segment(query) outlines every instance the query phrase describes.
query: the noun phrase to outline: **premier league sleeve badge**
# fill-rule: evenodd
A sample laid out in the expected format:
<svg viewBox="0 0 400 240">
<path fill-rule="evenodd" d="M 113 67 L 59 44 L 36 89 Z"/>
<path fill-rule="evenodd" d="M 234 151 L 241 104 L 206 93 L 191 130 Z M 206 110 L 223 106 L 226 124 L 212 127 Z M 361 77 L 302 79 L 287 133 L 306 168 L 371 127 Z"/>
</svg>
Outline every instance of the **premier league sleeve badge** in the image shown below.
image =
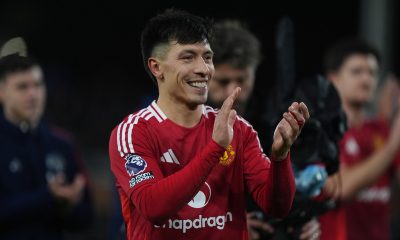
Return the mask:
<svg viewBox="0 0 400 240">
<path fill-rule="evenodd" d="M 139 155 L 133 154 L 128 154 L 125 158 L 126 160 L 125 167 L 129 176 L 131 177 L 138 174 L 143 172 L 146 169 L 147 165 L 146 161 L 141 157 Z"/>
</svg>

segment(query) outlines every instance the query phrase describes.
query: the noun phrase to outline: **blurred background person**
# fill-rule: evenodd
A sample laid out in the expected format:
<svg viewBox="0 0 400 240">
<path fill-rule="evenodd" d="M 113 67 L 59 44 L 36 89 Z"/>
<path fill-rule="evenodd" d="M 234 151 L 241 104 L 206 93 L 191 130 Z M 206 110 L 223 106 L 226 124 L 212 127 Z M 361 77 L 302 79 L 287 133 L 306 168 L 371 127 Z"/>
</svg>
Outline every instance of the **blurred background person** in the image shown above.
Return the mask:
<svg viewBox="0 0 400 240">
<path fill-rule="evenodd" d="M 391 181 L 395 179 L 400 180 L 400 160 L 398 156 L 400 148 L 400 115 L 398 111 L 392 112 L 385 109 L 381 110 L 381 117 L 368 116 L 367 108 L 372 101 L 378 81 L 378 72 L 380 63 L 378 51 L 371 45 L 359 39 L 345 39 L 335 43 L 327 52 L 325 59 L 326 75 L 338 90 L 349 128 L 340 142 L 340 167 L 338 172 L 328 179 L 324 188 L 325 194 L 336 201 L 336 208 L 320 217 L 322 233 L 321 239 L 348 239 L 352 240 L 365 239 L 389 239 L 389 206 Z M 391 125 L 388 120 L 389 114 L 392 119 Z M 400 101 L 397 94 L 396 102 Z"/>
<path fill-rule="evenodd" d="M 0 239 L 39 239 L 43 240 L 52 239 L 64 239 L 66 231 L 75 232 L 86 229 L 90 224 L 92 216 L 92 208 L 89 194 L 88 181 L 85 176 L 83 167 L 80 162 L 77 150 L 64 132 L 58 129 L 51 128 L 42 117 L 44 112 L 46 99 L 46 88 L 41 68 L 35 60 L 26 56 L 26 47 L 22 39 L 13 39 L 3 47 L 1 52 L 5 55 L 0 57 L 0 145 L 0 206 Z"/>
<path fill-rule="evenodd" d="M 214 40 L 211 44 L 211 47 L 214 52 L 214 56 L 213 60 L 215 68 L 215 73 L 208 86 L 209 90 L 208 104 L 214 107 L 220 108 L 223 102 L 233 91 L 236 87 L 240 87 L 241 91 L 237 99 L 235 107 L 239 114 L 247 119 L 251 116 L 250 122 L 261 116 L 254 107 L 254 99 L 252 97 L 256 76 L 257 69 L 262 59 L 261 52 L 261 44 L 255 35 L 248 30 L 244 23 L 237 20 L 221 20 L 215 24 L 214 33 Z M 300 239 L 318 239 L 320 230 L 318 221 L 314 218 L 303 223 L 300 232 L 294 233 L 289 225 L 284 228 L 285 235 L 281 236 L 275 232 L 275 226 L 271 222 L 280 220 L 268 219 L 250 198 L 247 199 L 249 213 L 248 214 L 249 239 L 289 239 L 293 238 Z M 270 126 L 265 125 L 257 125 L 254 129 L 260 132 L 271 132 Z M 271 143 L 272 135 L 270 140 L 264 139 L 260 139 L 263 146 L 268 146 L 264 143 Z"/>
<path fill-rule="evenodd" d="M 395 114 L 398 111 L 400 94 L 400 81 L 398 77 L 393 73 L 389 73 L 386 77 L 384 83 L 379 92 L 377 109 L 379 118 L 382 118 L 390 123 L 394 120 Z M 400 181 L 393 181 L 391 191 L 391 203 L 389 209 L 390 209 L 391 231 L 391 239 L 400 239 L 400 200 Z"/>
</svg>

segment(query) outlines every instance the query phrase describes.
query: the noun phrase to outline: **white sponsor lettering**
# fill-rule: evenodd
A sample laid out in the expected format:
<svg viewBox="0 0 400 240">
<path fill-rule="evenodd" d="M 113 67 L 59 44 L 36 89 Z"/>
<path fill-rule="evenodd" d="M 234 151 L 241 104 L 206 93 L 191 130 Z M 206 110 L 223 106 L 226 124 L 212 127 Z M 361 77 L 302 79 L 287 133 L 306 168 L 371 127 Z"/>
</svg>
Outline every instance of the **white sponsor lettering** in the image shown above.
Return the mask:
<svg viewBox="0 0 400 240">
<path fill-rule="evenodd" d="M 204 217 L 200 215 L 195 219 L 169 219 L 167 223 L 161 226 L 154 225 L 155 227 L 167 228 L 179 230 L 183 231 L 181 232 L 185 234 L 188 230 L 193 228 L 196 229 L 208 227 L 215 227 L 220 230 L 223 230 L 225 226 L 225 223 L 229 221 L 230 223 L 233 219 L 232 212 L 228 212 L 224 215 L 215 216 L 209 217 Z"/>
<path fill-rule="evenodd" d="M 130 184 L 130 188 L 134 187 L 137 184 L 141 182 L 149 179 L 153 179 L 154 177 L 152 173 L 153 172 L 147 172 L 145 173 L 144 173 L 137 175 L 130 179 L 129 184 Z"/>
<path fill-rule="evenodd" d="M 390 197 L 390 189 L 387 187 L 379 188 L 375 187 L 371 187 L 371 188 L 366 189 L 359 193 L 356 199 L 362 202 L 379 202 L 386 203 L 389 201 Z"/>
</svg>

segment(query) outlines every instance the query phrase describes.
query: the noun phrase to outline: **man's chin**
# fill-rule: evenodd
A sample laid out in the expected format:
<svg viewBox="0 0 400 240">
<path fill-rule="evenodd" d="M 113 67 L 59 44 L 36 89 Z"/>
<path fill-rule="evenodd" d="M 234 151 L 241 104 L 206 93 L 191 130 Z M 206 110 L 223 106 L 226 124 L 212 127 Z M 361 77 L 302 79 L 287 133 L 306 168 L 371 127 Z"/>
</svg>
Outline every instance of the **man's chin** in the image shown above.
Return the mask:
<svg viewBox="0 0 400 240">
<path fill-rule="evenodd" d="M 197 97 L 194 101 L 197 105 L 206 104 L 207 100 L 207 96 L 203 96 L 201 97 Z"/>
<path fill-rule="evenodd" d="M 25 121 L 26 121 L 32 124 L 35 124 L 40 121 L 41 115 L 42 117 L 42 112 L 36 111 L 32 111 L 25 115 Z"/>
</svg>

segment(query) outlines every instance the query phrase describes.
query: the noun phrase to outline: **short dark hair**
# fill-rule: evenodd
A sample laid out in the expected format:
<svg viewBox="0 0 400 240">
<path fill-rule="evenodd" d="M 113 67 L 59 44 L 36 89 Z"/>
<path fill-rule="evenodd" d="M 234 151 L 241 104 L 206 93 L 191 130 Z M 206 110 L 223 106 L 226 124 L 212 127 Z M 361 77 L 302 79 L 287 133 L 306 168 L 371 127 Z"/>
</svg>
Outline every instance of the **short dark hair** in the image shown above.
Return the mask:
<svg viewBox="0 0 400 240">
<path fill-rule="evenodd" d="M 245 24 L 236 20 L 224 20 L 216 23 L 214 26 L 214 39 L 210 46 L 214 52 L 214 56 L 213 61 L 215 65 L 224 64 L 228 64 L 236 68 L 244 68 L 250 66 L 257 67 L 260 62 L 262 57 L 261 50 L 261 44 L 257 37 L 249 31 Z"/>
<path fill-rule="evenodd" d="M 172 41 L 176 41 L 180 44 L 192 44 L 201 42 L 205 40 L 210 42 L 212 35 L 212 19 L 204 18 L 194 15 L 182 10 L 172 9 L 167 9 L 166 11 L 150 19 L 141 34 L 141 43 L 142 59 L 146 70 L 152 79 L 156 81 L 147 65 L 147 60 L 152 54 L 155 47 L 161 44 L 166 44 Z"/>
<path fill-rule="evenodd" d="M 347 58 L 351 55 L 358 54 L 362 54 L 367 55 L 372 54 L 377 60 L 380 64 L 380 55 L 378 50 L 371 44 L 366 41 L 359 38 L 349 37 L 351 38 L 345 38 L 340 40 L 331 46 L 326 53 L 324 59 L 324 65 L 325 73 L 335 72 L 339 70 L 339 69 Z"/>
<path fill-rule="evenodd" d="M 0 58 L 0 82 L 5 80 L 7 76 L 7 75 L 18 72 L 22 72 L 27 70 L 30 69 L 35 66 L 39 66 L 38 62 L 32 58 L 24 56 L 20 56 L 17 52 L 16 54 L 13 54 L 5 56 Z"/>
</svg>

